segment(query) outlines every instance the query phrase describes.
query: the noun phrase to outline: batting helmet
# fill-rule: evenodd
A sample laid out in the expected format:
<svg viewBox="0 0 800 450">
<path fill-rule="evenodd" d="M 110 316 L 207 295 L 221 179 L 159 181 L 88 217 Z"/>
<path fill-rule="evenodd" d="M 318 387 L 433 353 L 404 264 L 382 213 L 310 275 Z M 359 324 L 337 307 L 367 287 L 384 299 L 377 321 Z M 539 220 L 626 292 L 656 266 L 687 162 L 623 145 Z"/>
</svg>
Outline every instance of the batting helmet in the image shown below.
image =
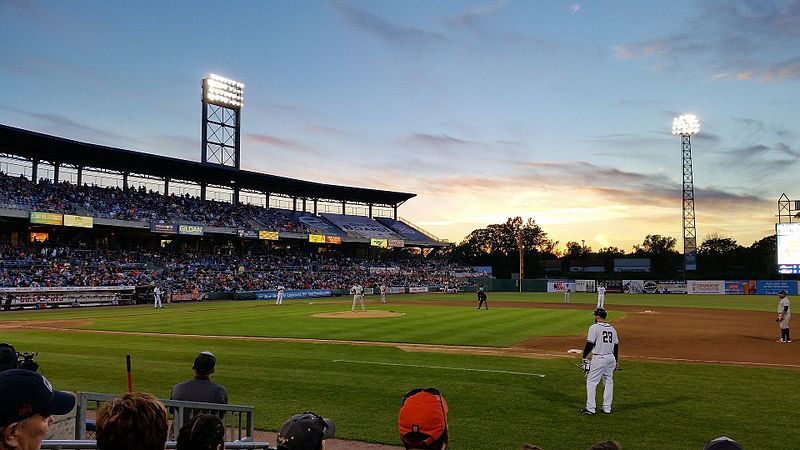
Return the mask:
<svg viewBox="0 0 800 450">
<path fill-rule="evenodd" d="M 604 319 L 607 317 L 607 313 L 605 309 L 601 308 L 596 308 L 593 313 L 594 316 L 598 316 Z"/>
</svg>

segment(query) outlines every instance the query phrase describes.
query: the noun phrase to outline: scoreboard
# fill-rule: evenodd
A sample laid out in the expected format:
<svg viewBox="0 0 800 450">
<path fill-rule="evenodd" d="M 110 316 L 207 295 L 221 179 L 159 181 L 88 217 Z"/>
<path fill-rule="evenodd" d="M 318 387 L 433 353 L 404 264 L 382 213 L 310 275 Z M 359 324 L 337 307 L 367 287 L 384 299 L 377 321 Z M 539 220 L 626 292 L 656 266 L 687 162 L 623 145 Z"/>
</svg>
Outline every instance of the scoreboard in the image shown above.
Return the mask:
<svg viewBox="0 0 800 450">
<path fill-rule="evenodd" d="M 800 222 L 796 223 L 780 223 L 776 224 L 777 245 L 777 258 L 778 272 L 781 274 L 800 274 Z"/>
</svg>

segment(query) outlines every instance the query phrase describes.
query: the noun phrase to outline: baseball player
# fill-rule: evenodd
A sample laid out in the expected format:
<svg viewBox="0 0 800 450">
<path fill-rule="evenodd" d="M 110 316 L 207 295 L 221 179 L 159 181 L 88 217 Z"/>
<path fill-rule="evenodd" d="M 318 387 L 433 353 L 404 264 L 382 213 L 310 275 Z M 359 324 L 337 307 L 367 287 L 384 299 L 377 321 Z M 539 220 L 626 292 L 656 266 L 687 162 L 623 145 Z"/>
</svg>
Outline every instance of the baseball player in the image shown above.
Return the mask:
<svg viewBox="0 0 800 450">
<path fill-rule="evenodd" d="M 353 302 L 351 312 L 355 312 L 356 304 L 357 301 L 360 301 L 362 311 L 366 311 L 364 303 L 364 288 L 360 284 L 356 283 L 351 290 L 353 293 Z"/>
<path fill-rule="evenodd" d="M 564 294 L 564 298 L 563 302 L 566 303 L 570 303 L 570 293 L 571 291 L 569 287 L 565 283 L 564 291 L 563 289 Z"/>
<path fill-rule="evenodd" d="M 387 287 L 384 282 L 380 287 L 381 303 L 386 303 L 386 299 Z"/>
<path fill-rule="evenodd" d="M 277 294 L 276 305 L 282 305 L 284 297 L 284 293 L 285 289 L 284 286 L 280 285 L 277 288 Z"/>
<path fill-rule="evenodd" d="M 785 291 L 780 291 L 778 295 L 779 299 L 777 310 L 778 315 L 775 322 L 779 322 L 781 333 L 781 338 L 776 342 L 783 343 L 791 343 L 789 325 L 789 321 L 791 316 L 790 307 L 790 303 Z"/>
<path fill-rule="evenodd" d="M 599 284 L 597 290 L 597 308 L 604 308 L 604 302 L 605 298 L 606 288 L 604 284 Z"/>
<path fill-rule="evenodd" d="M 153 291 L 154 299 L 154 308 L 163 308 L 162 299 L 162 292 L 161 288 L 157 285 L 156 285 Z"/>
<path fill-rule="evenodd" d="M 610 415 L 613 398 L 613 374 L 617 366 L 618 352 L 618 336 L 616 330 L 609 324 L 605 322 L 607 315 L 606 309 L 596 308 L 593 313 L 596 322 L 590 326 L 585 347 L 583 351 L 582 367 L 587 374 L 586 380 L 587 398 L 586 407 L 579 412 L 588 415 L 594 415 L 596 410 L 596 388 L 602 378 L 604 381 L 604 390 L 602 411 Z M 591 361 L 587 359 L 589 352 L 593 355 Z"/>
<path fill-rule="evenodd" d="M 488 310 L 488 300 L 482 284 L 481 284 L 478 289 L 477 293 L 478 305 L 477 309 L 480 310 L 482 305 L 485 305 L 485 309 Z"/>
</svg>

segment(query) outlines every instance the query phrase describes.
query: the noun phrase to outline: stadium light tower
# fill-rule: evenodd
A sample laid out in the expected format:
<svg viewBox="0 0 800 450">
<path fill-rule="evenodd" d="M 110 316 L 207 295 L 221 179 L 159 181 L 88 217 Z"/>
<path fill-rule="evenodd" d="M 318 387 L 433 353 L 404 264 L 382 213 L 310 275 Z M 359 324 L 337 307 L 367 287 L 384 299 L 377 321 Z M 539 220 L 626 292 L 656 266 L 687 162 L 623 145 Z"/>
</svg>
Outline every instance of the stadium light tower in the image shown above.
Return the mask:
<svg viewBox="0 0 800 450">
<path fill-rule="evenodd" d="M 240 140 L 241 110 L 243 106 L 243 92 L 244 84 L 211 73 L 202 83 L 202 108 L 203 112 L 202 129 L 202 150 L 201 159 L 202 163 L 216 164 L 240 168 Z"/>
<path fill-rule="evenodd" d="M 684 272 L 697 270 L 696 256 L 697 252 L 694 199 L 693 178 L 691 148 L 691 136 L 699 132 L 699 119 L 694 115 L 687 114 L 676 117 L 673 121 L 672 134 L 681 136 L 683 161 L 683 187 L 682 191 L 684 248 Z"/>
</svg>

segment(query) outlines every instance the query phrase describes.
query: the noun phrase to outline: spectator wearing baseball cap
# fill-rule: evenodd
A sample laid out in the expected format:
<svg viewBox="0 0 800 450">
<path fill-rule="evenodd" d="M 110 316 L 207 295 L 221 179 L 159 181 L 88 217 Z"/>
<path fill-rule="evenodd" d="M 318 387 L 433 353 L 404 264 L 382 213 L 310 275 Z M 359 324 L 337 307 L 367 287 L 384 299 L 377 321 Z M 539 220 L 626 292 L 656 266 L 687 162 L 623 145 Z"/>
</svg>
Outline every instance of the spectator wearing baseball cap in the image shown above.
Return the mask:
<svg viewBox="0 0 800 450">
<path fill-rule="evenodd" d="M 178 400 L 224 404 L 228 404 L 228 395 L 225 387 L 211 381 L 210 376 L 215 372 L 216 358 L 211 352 L 203 351 L 194 360 L 193 368 L 195 375 L 193 379 L 182 383 L 177 384 L 172 388 L 171 399 Z"/>
<path fill-rule="evenodd" d="M 276 441 L 278 450 L 320 450 L 324 449 L 324 440 L 331 438 L 335 435 L 335 424 L 332 419 L 322 417 L 312 412 L 305 412 L 301 414 L 294 415 L 284 422 L 277 434 Z"/>
<path fill-rule="evenodd" d="M 223 450 L 225 438 L 225 426 L 219 416 L 211 414 L 201 414 L 191 418 L 187 423 L 183 425 L 179 432 L 176 445 L 177 450 Z"/>
<path fill-rule="evenodd" d="M 410 391 L 404 395 L 398 419 L 398 427 L 401 439 L 406 449 L 441 450 L 448 448 L 448 431 L 447 420 L 448 406 L 440 392 L 434 388 L 418 388 Z"/>
<path fill-rule="evenodd" d="M 704 450 L 742 450 L 743 448 L 739 443 L 732 439 L 726 436 L 721 436 L 712 440 L 705 445 Z"/>
<path fill-rule="evenodd" d="M 61 415 L 69 413 L 75 405 L 75 398 L 72 394 L 54 390 L 48 380 L 38 373 L 22 369 L 11 369 L 0 373 L 0 432 L 0 450 L 38 450 L 44 438 L 53 422 L 52 415 Z"/>
</svg>

